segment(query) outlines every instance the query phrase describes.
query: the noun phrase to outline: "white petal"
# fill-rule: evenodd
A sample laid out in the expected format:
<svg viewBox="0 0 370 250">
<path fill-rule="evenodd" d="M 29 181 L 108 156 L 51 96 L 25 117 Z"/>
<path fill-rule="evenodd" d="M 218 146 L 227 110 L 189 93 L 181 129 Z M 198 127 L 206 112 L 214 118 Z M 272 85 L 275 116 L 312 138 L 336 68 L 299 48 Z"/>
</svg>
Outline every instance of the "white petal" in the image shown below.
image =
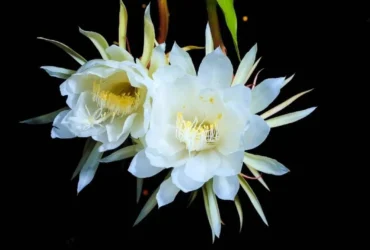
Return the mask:
<svg viewBox="0 0 370 250">
<path fill-rule="evenodd" d="M 244 159 L 244 163 L 248 166 L 253 168 L 261 172 L 268 174 L 276 175 L 278 176 L 283 175 L 289 172 L 289 169 L 288 169 L 282 164 L 274 159 L 264 156 L 256 155 L 248 153 L 245 153 Z"/>
<path fill-rule="evenodd" d="M 212 150 L 207 150 L 209 151 L 203 151 L 199 152 L 196 156 L 189 158 L 186 164 L 185 169 L 184 171 L 187 176 L 196 181 L 201 182 L 205 182 L 212 178 L 214 175 L 216 170 L 220 167 L 220 163 L 221 163 L 220 157 L 216 151 Z"/>
<path fill-rule="evenodd" d="M 54 138 L 58 138 L 67 139 L 76 137 L 76 135 L 72 133 L 66 125 L 62 123 L 66 116 L 70 114 L 71 111 L 69 110 L 65 110 L 61 112 L 54 118 L 53 124 L 54 128 L 53 126 L 51 133 L 51 137 Z"/>
<path fill-rule="evenodd" d="M 116 45 L 112 45 L 106 49 L 106 52 L 110 60 L 119 61 L 119 62 L 126 61 L 134 62 L 134 59 L 132 55 L 127 51 L 123 48 L 119 47 Z"/>
<path fill-rule="evenodd" d="M 276 98 L 279 95 L 281 87 L 282 87 L 285 79 L 284 77 L 279 77 L 281 78 L 270 78 L 263 81 L 254 88 L 253 87 L 252 93 L 251 112 L 256 113 L 257 113 L 263 110 L 269 106 Z"/>
<path fill-rule="evenodd" d="M 176 42 L 174 42 L 172 49 L 170 53 L 169 58 L 171 65 L 177 66 L 184 70 L 186 72 L 191 75 L 196 75 L 195 69 L 191 58 L 189 54 L 181 48 L 178 46 Z"/>
<path fill-rule="evenodd" d="M 238 179 L 237 175 L 233 175 L 235 176 L 224 177 L 216 176 L 213 178 L 213 189 L 218 198 L 219 198 L 223 200 L 234 200 L 237 193 L 238 193 L 240 185 Z"/>
<path fill-rule="evenodd" d="M 153 166 L 157 167 L 166 168 L 182 166 L 187 160 L 189 156 L 188 157 L 188 152 L 185 150 L 180 151 L 174 154 L 175 155 L 168 156 L 161 154 L 154 148 L 146 147 L 145 151 L 148 158 Z"/>
<path fill-rule="evenodd" d="M 57 115 L 61 113 L 60 112 L 64 111 L 68 109 L 69 108 L 66 107 L 62 108 L 53 112 L 48 113 L 37 117 L 30 118 L 26 120 L 21 121 L 20 123 L 31 124 L 44 124 L 53 122 Z"/>
<path fill-rule="evenodd" d="M 312 107 L 307 109 L 290 113 L 276 117 L 266 120 L 267 123 L 271 128 L 281 126 L 295 122 L 304 118 L 313 112 L 317 107 Z"/>
<path fill-rule="evenodd" d="M 107 42 L 104 37 L 100 34 L 96 32 L 88 31 L 82 30 L 84 29 L 79 28 L 80 33 L 81 33 L 91 40 L 91 41 L 95 46 L 98 50 L 104 60 L 108 60 L 109 59 L 107 54 L 106 51 L 106 50 L 109 46 Z"/>
<path fill-rule="evenodd" d="M 42 66 L 41 69 L 45 70 L 50 76 L 58 78 L 65 79 L 69 78 L 70 76 L 76 72 L 76 71 L 59 67 L 51 66 Z"/>
<path fill-rule="evenodd" d="M 224 177 L 236 175 L 240 173 L 243 166 L 244 151 L 238 151 L 236 152 L 226 156 L 222 155 L 220 155 L 221 163 L 220 162 L 220 167 L 215 171 L 215 175 Z"/>
<path fill-rule="evenodd" d="M 212 186 L 210 182 L 207 182 L 206 185 L 206 189 L 208 201 L 209 211 L 210 218 L 210 222 L 212 229 L 213 233 L 219 238 L 220 237 L 221 229 L 221 221 L 220 214 L 218 206 L 216 197 L 213 191 L 213 190 Z"/>
<path fill-rule="evenodd" d="M 202 61 L 199 67 L 198 75 L 200 82 L 206 86 L 216 88 L 225 88 L 230 86 L 231 84 L 233 73 L 233 67 L 229 58 L 224 55 L 220 47 L 217 48 L 217 49 L 207 55 Z"/>
<path fill-rule="evenodd" d="M 107 131 L 108 141 L 110 142 L 114 142 L 118 140 L 124 134 L 126 134 L 130 132 L 130 129 L 132 125 L 137 114 L 135 113 L 134 113 L 130 115 L 125 119 L 116 119 L 111 123 L 106 125 Z"/>
<path fill-rule="evenodd" d="M 178 79 L 184 76 L 185 72 L 182 68 L 178 66 L 169 65 L 157 69 L 153 74 L 152 76 L 154 81 L 154 85 L 157 87 L 161 86 L 165 84 L 172 84 Z"/>
<path fill-rule="evenodd" d="M 244 85 L 247 82 L 250 75 L 256 58 L 257 50 L 257 44 L 255 44 L 247 53 L 243 58 L 238 67 L 237 71 L 233 80 L 233 85 L 240 84 Z"/>
<path fill-rule="evenodd" d="M 177 186 L 173 184 L 172 179 L 171 177 L 164 181 L 163 181 L 160 187 L 159 191 L 156 196 L 158 207 L 161 207 L 166 205 L 174 201 L 175 198 L 180 190 Z"/>
<path fill-rule="evenodd" d="M 123 0 L 120 0 L 120 4 L 119 21 L 119 46 L 124 49 L 126 49 L 126 39 L 127 31 L 128 15 L 126 7 L 122 1 Z"/>
<path fill-rule="evenodd" d="M 214 45 L 212 36 L 210 28 L 209 22 L 207 22 L 205 34 L 206 51 L 206 55 L 210 53 L 214 50 Z"/>
<path fill-rule="evenodd" d="M 186 175 L 184 171 L 185 167 L 183 166 L 179 167 L 174 168 L 171 174 L 172 180 L 175 185 L 182 191 L 186 193 L 192 191 L 196 190 L 203 186 L 204 182 L 199 182 L 194 180 Z"/>
<path fill-rule="evenodd" d="M 240 112 L 245 114 L 249 108 L 250 107 L 251 99 L 251 89 L 243 85 L 237 85 L 230 88 L 225 89 L 225 91 L 223 91 L 223 100 L 228 103 L 233 103 L 233 104 Z"/>
<path fill-rule="evenodd" d="M 151 127 L 151 128 L 146 135 L 146 142 L 149 147 L 157 148 L 155 149 L 161 154 L 167 156 L 171 156 L 185 149 L 185 145 L 179 141 L 176 137 L 176 129 L 174 126 L 168 125 L 164 125 L 159 129 L 155 129 L 158 127 L 156 126 Z"/>
<path fill-rule="evenodd" d="M 250 118 L 248 127 L 244 134 L 243 140 L 244 142 L 244 150 L 249 150 L 258 147 L 259 145 L 263 143 L 269 134 L 270 130 L 270 128 L 267 124 L 262 118 L 257 115 L 251 115 Z"/>
<path fill-rule="evenodd" d="M 148 159 L 145 154 L 145 150 L 142 150 L 138 153 L 137 153 L 131 162 L 128 171 L 135 176 L 139 178 L 144 178 L 151 177 L 157 174 L 163 170 L 163 168 L 155 167 L 151 165 Z"/>
<path fill-rule="evenodd" d="M 153 51 L 153 53 L 151 59 L 149 71 L 149 75 L 152 75 L 158 68 L 168 64 L 167 59 L 165 53 L 165 43 L 164 43 L 157 46 L 155 47 Z"/>
<path fill-rule="evenodd" d="M 101 160 L 99 161 L 105 163 L 106 163 L 118 161 L 125 159 L 130 158 L 136 155 L 137 151 L 137 145 L 131 145 L 120 149 L 107 156 Z"/>
</svg>

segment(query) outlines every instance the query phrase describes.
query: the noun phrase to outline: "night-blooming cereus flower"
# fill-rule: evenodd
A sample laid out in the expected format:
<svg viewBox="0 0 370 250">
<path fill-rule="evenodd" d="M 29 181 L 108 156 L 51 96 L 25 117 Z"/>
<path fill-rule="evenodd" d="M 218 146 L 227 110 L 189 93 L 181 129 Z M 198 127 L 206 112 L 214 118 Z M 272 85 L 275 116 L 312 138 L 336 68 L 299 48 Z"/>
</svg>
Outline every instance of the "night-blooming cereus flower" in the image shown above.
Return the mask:
<svg viewBox="0 0 370 250">
<path fill-rule="evenodd" d="M 153 75 L 154 82 L 160 82 L 153 101 L 150 127 L 145 138 L 147 147 L 135 156 L 128 170 L 137 177 L 142 178 L 150 177 L 167 168 L 173 168 L 170 178 L 163 182 L 157 196 L 159 206 L 165 205 L 173 201 L 179 191 L 190 192 L 199 189 L 207 182 L 213 178 L 213 190 L 219 199 L 234 200 L 235 196 L 239 189 L 238 175 L 243 165 L 244 151 L 254 148 L 263 142 L 269 133 L 269 127 L 263 119 L 249 112 L 250 100 L 250 89 L 240 85 L 231 88 L 233 73 L 232 64 L 219 48 L 207 55 L 202 61 L 197 75 L 190 56 L 175 44 L 172 49 L 170 56 L 170 65 L 160 69 Z"/>
<path fill-rule="evenodd" d="M 81 65 L 77 71 L 51 66 L 42 67 L 48 74 L 65 80 L 60 87 L 61 95 L 67 97 L 67 107 L 40 117 L 29 119 L 24 123 L 42 123 L 53 122 L 53 127 L 51 133 L 52 138 L 66 138 L 83 137 L 87 139 L 81 160 L 73 176 L 74 177 L 79 173 L 78 191 L 82 190 L 93 178 L 103 152 L 117 148 L 130 136 L 135 139 L 144 136 L 149 126 L 152 92 L 152 81 L 151 77 L 158 67 L 168 64 L 165 52 L 165 43 L 159 45 L 155 40 L 155 30 L 150 15 L 150 3 L 146 9 L 144 15 L 144 41 L 143 52 L 140 58 L 135 60 L 126 47 L 127 13 L 126 8 L 121 0 L 119 18 L 119 45 L 109 45 L 103 36 L 95 32 L 80 30 L 80 32 L 90 40 L 98 50 L 103 59 L 94 59 L 89 61 L 67 46 L 57 41 L 41 38 L 57 46 L 65 51 Z M 126 147 L 120 157 L 121 159 L 132 157 L 136 152 L 136 145 Z"/>
</svg>

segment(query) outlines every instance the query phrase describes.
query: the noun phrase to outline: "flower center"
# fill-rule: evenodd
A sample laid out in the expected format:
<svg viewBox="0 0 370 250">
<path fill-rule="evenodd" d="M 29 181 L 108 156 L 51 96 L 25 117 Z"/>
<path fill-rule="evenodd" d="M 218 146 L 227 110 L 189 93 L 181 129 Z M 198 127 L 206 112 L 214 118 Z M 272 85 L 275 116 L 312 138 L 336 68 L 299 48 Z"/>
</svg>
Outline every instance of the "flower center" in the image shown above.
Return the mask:
<svg viewBox="0 0 370 250">
<path fill-rule="evenodd" d="M 109 90 L 101 90 L 100 84 L 93 83 L 93 99 L 98 105 L 100 109 L 100 114 L 105 117 L 112 117 L 112 119 L 117 116 L 124 116 L 129 115 L 136 111 L 140 105 L 141 95 L 139 89 L 135 88 L 128 84 L 124 84 L 120 87 L 116 87 Z"/>
<path fill-rule="evenodd" d="M 203 121 L 204 122 L 199 122 L 197 116 L 192 122 L 184 119 L 182 113 L 178 112 L 177 116 L 176 125 L 176 138 L 181 142 L 185 143 L 186 147 L 189 152 L 195 151 L 199 151 L 209 149 L 214 147 L 219 139 L 219 135 L 217 122 L 211 123 Z"/>
</svg>

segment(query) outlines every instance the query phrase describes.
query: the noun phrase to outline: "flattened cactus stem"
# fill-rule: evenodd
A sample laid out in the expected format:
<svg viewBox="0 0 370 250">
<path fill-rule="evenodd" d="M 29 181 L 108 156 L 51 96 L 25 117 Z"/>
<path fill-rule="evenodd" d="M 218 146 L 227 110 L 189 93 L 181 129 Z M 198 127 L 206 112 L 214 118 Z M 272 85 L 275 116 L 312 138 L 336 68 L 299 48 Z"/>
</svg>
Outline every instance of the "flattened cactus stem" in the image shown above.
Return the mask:
<svg viewBox="0 0 370 250">
<path fill-rule="evenodd" d="M 220 29 L 217 11 L 217 1 L 215 0 L 206 0 L 208 16 L 212 37 L 214 45 L 214 48 L 221 47 L 222 51 L 226 54 L 226 48 L 223 43 L 221 34 Z"/>
<path fill-rule="evenodd" d="M 160 44 L 165 42 L 167 37 L 168 32 L 169 18 L 169 13 L 168 9 L 167 0 L 158 0 L 159 21 L 159 34 L 157 38 L 157 42 Z"/>
</svg>

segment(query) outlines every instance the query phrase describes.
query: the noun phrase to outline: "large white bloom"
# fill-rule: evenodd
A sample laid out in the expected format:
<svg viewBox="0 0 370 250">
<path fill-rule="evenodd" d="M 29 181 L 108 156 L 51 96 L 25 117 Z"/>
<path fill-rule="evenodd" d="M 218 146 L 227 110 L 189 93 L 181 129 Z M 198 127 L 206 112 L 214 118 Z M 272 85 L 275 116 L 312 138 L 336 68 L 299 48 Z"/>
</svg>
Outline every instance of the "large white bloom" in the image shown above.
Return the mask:
<svg viewBox="0 0 370 250">
<path fill-rule="evenodd" d="M 208 54 L 202 61 L 197 76 L 190 56 L 175 44 L 170 54 L 170 65 L 160 69 L 153 75 L 154 82 L 158 83 L 152 108 L 150 127 L 146 136 L 146 149 L 139 152 L 134 158 L 128 171 L 140 178 L 150 177 L 166 168 L 173 168 L 170 178 L 162 184 L 157 196 L 157 203 L 161 206 L 172 202 L 178 191 L 189 192 L 197 189 L 213 178 L 213 190 L 220 199 L 233 200 L 239 188 L 238 176 L 243 165 L 244 151 L 255 148 L 266 139 L 270 129 L 264 120 L 250 112 L 251 100 L 251 90 L 242 85 L 231 86 L 233 77 L 233 68 L 229 59 L 218 49 Z"/>
</svg>

